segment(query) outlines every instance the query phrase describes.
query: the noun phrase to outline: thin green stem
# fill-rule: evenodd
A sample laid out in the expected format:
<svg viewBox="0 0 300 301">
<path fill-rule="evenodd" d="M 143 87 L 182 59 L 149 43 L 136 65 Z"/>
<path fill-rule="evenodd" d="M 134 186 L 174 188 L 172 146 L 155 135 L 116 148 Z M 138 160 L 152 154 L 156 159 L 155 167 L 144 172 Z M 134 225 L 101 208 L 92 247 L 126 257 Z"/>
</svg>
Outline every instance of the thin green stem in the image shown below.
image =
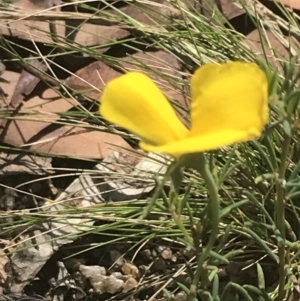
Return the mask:
<svg viewBox="0 0 300 301">
<path fill-rule="evenodd" d="M 169 211 L 173 219 L 176 223 L 176 224 L 184 236 L 184 239 L 191 245 L 193 245 L 193 241 L 191 237 L 185 227 L 180 216 L 176 213 L 176 209 L 174 203 L 175 202 L 171 202 L 170 206 L 169 207 Z"/>
<path fill-rule="evenodd" d="M 158 182 L 158 184 L 154 192 L 152 197 L 149 201 L 148 205 L 146 206 L 141 214 L 138 219 L 145 219 L 149 214 L 156 201 L 159 197 L 167 180 L 170 180 L 171 176 L 176 170 L 176 169 L 180 168 L 180 164 L 175 159 L 175 161 L 171 163 L 166 172 L 162 180 Z"/>
<path fill-rule="evenodd" d="M 204 265 L 207 258 L 214 245 L 218 233 L 218 229 L 220 214 L 220 206 L 219 201 L 218 188 L 206 161 L 205 156 L 202 152 L 201 154 L 197 154 L 196 158 L 194 157 L 192 158 L 197 160 L 197 162 L 194 161 L 192 166 L 189 166 L 199 171 L 205 182 L 209 193 L 208 211 L 210 220 L 211 230 L 208 242 L 202 253 L 199 257 L 197 261 L 197 269 L 194 275 L 190 288 L 190 295 L 188 300 L 192 301 L 196 300 L 198 285 L 203 274 Z"/>
<path fill-rule="evenodd" d="M 276 183 L 276 191 L 275 214 L 275 220 L 276 228 L 280 231 L 281 235 L 282 241 L 278 241 L 278 246 L 279 268 L 279 283 L 278 296 L 277 301 L 283 301 L 285 296 L 285 288 L 284 290 L 285 284 L 285 189 L 284 185 L 286 169 L 286 163 L 288 156 L 291 141 L 291 137 L 285 134 L 281 156 L 277 182 Z"/>
<path fill-rule="evenodd" d="M 182 221 L 181 214 L 182 208 L 180 200 L 178 198 L 179 189 L 183 178 L 182 167 L 181 169 L 183 162 L 181 161 L 177 161 L 177 168 L 174 168 L 171 175 L 172 185 L 171 191 L 169 195 L 169 211 L 173 219 L 176 223 L 179 229 L 180 229 L 184 236 L 184 238 L 188 244 L 193 245 L 193 239 L 192 239 Z"/>
</svg>

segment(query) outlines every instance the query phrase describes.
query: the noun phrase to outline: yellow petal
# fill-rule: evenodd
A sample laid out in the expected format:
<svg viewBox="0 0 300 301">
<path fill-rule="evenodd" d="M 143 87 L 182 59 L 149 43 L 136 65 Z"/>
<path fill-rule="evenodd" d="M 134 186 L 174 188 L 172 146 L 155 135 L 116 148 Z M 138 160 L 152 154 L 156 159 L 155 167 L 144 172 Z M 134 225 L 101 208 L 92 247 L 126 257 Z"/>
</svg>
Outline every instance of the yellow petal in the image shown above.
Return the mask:
<svg viewBox="0 0 300 301">
<path fill-rule="evenodd" d="M 267 79 L 265 74 L 256 64 L 250 63 L 232 62 L 220 65 L 208 64 L 199 68 L 193 76 L 191 85 L 192 91 L 192 124 L 190 136 L 199 135 L 207 135 L 207 134 L 221 131 L 244 132 L 246 136 L 254 132 L 258 135 L 263 129 L 268 120 L 268 92 Z M 235 142 L 232 139 L 231 143 Z"/>
<path fill-rule="evenodd" d="M 176 115 L 172 107 L 160 90 L 150 78 L 142 73 L 136 72 L 131 72 L 110 81 L 107 85 L 101 98 L 100 112 L 104 118 L 111 122 L 119 125 L 139 136 L 143 140 L 150 144 L 159 145 L 169 143 L 185 137 L 188 131 Z"/>
<path fill-rule="evenodd" d="M 159 146 L 150 145 L 143 142 L 140 143 L 140 147 L 147 151 L 162 153 L 168 154 L 176 158 L 180 157 L 182 155 L 192 153 L 203 152 L 216 149 L 233 144 L 239 142 L 243 142 L 254 139 L 260 135 L 260 132 L 253 131 L 252 134 L 249 130 L 249 132 L 233 130 L 222 130 L 214 132 L 204 135 L 200 135 L 186 138 L 176 142 Z"/>
</svg>

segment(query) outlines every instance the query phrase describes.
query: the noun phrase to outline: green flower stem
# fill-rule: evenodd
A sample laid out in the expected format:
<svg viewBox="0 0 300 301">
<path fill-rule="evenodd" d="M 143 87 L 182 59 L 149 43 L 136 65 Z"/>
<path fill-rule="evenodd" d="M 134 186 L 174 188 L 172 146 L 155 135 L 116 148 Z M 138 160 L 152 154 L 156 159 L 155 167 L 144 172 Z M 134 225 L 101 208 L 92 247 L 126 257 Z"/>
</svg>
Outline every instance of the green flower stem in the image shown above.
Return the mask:
<svg viewBox="0 0 300 301">
<path fill-rule="evenodd" d="M 204 153 L 198 153 L 196 154 L 191 154 L 183 156 L 178 161 L 176 160 L 170 165 L 164 177 L 157 187 L 152 198 L 140 217 L 140 219 L 145 218 L 151 210 L 151 209 L 162 190 L 164 184 L 171 176 L 174 187 L 174 193 L 176 194 L 180 180 L 180 173 L 179 169 L 183 166 L 192 168 L 198 171 L 205 181 L 208 191 L 210 200 L 207 205 L 211 229 L 211 231 L 207 245 L 202 251 L 202 254 L 197 254 L 197 268 L 191 283 L 190 290 L 189 301 L 195 301 L 196 299 L 198 288 L 201 279 L 206 283 L 205 262 L 209 256 L 210 251 L 212 250 L 217 237 L 220 215 L 220 205 L 217 185 L 208 166 Z M 182 222 L 180 216 L 176 213 L 176 209 L 174 203 L 175 200 L 171 200 L 169 210 L 174 220 L 184 236 L 186 241 L 191 244 L 199 243 L 197 242 L 193 242 Z"/>
<path fill-rule="evenodd" d="M 141 220 L 146 218 L 150 213 L 156 201 L 160 196 L 162 192 L 163 188 L 165 184 L 172 176 L 172 174 L 176 173 L 177 170 L 181 167 L 180 163 L 176 160 L 175 161 L 171 163 L 166 172 L 162 180 L 157 180 L 157 185 L 152 197 L 149 201 L 148 205 L 146 206 L 141 214 L 138 219 L 140 219 Z"/>
<path fill-rule="evenodd" d="M 163 187 L 167 180 L 172 180 L 172 193 L 170 194 L 170 198 L 169 211 L 173 219 L 176 223 L 178 227 L 184 235 L 184 239 L 191 245 L 193 245 L 193 241 L 191 237 L 185 227 L 180 216 L 176 213 L 176 209 L 175 202 L 177 203 L 178 192 L 182 179 L 182 172 L 181 170 L 183 162 L 176 160 L 171 163 L 166 172 L 166 173 L 161 181 L 157 181 L 158 183 L 153 195 L 149 202 L 148 206 L 144 208 L 144 209 L 139 219 L 144 219 L 150 212 L 156 201 L 159 197 L 163 189 Z"/>
<path fill-rule="evenodd" d="M 280 231 L 283 242 L 278 242 L 279 271 L 279 278 L 278 301 L 283 301 L 285 296 L 285 288 L 284 290 L 285 284 L 285 230 L 286 232 L 285 225 L 285 188 L 282 182 L 285 178 L 286 168 L 286 163 L 288 156 L 291 141 L 291 137 L 285 134 L 284 138 L 283 147 L 281 155 L 277 182 L 276 183 L 276 191 L 275 214 L 275 220 L 276 228 Z"/>
<path fill-rule="evenodd" d="M 176 212 L 176 208 L 174 204 L 174 202 L 171 202 L 169 207 L 169 211 L 173 219 L 176 223 L 177 227 L 178 227 L 184 236 L 184 237 L 185 240 L 188 244 L 193 245 L 193 240 L 186 229 L 184 225 L 180 216 Z"/>
<path fill-rule="evenodd" d="M 211 231 L 208 242 L 202 253 L 198 258 L 197 263 L 197 269 L 194 275 L 190 288 L 190 292 L 189 301 L 195 301 L 197 295 L 198 285 L 200 281 L 203 274 L 205 261 L 206 261 L 215 243 L 216 237 L 217 239 L 219 221 L 220 217 L 220 204 L 217 185 L 214 179 L 206 161 L 204 153 L 200 153 L 192 156 L 191 160 L 189 160 L 189 167 L 196 169 L 200 173 L 204 180 L 206 184 L 209 194 L 208 211 L 209 217 L 210 219 Z"/>
<path fill-rule="evenodd" d="M 192 239 L 182 221 L 181 215 L 180 215 L 182 207 L 178 198 L 179 190 L 183 177 L 183 168 L 182 161 L 177 161 L 177 160 L 173 162 L 175 165 L 174 170 L 172 170 L 171 178 L 172 182 L 171 191 L 169 195 L 169 211 L 173 219 L 176 223 L 176 224 L 181 231 L 184 236 L 185 241 L 189 244 L 193 246 L 193 239 Z"/>
</svg>

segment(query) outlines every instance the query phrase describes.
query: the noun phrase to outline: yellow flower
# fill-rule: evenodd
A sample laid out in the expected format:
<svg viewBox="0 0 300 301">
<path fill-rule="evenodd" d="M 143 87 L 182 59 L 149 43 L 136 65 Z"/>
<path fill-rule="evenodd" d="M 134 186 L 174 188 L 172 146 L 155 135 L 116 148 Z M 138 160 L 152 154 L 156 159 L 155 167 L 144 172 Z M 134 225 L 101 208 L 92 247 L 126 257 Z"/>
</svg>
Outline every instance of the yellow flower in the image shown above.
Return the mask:
<svg viewBox="0 0 300 301">
<path fill-rule="evenodd" d="M 231 62 L 220 65 L 214 64 L 208 64 L 199 68 L 192 77 L 191 82 L 192 99 L 191 110 L 191 128 L 187 129 L 177 116 L 169 102 L 153 81 L 143 73 L 131 72 L 121 76 L 109 82 L 101 98 L 100 113 L 109 121 L 125 128 L 134 133 L 141 138 L 140 147 L 148 151 L 165 153 L 175 157 L 179 157 L 184 154 L 195 153 L 217 149 L 235 143 L 249 140 L 259 137 L 268 119 L 268 87 L 265 73 L 254 63 Z"/>
</svg>

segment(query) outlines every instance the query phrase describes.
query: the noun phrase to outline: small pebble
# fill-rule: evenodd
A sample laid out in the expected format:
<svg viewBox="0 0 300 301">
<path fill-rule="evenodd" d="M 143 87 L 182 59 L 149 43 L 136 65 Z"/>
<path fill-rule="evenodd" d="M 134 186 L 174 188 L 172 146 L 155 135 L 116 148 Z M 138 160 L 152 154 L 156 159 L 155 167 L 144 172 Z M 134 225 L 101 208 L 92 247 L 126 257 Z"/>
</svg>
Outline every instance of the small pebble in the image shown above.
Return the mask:
<svg viewBox="0 0 300 301">
<path fill-rule="evenodd" d="M 106 275 L 106 270 L 104 267 L 98 266 L 90 266 L 80 265 L 79 269 L 83 276 L 88 279 L 92 282 L 97 282 L 103 279 L 103 277 L 100 277 Z"/>
<path fill-rule="evenodd" d="M 163 259 L 168 260 L 172 260 L 173 255 L 172 251 L 169 247 L 159 246 L 158 249 L 158 251 Z"/>
<path fill-rule="evenodd" d="M 180 292 L 176 294 L 174 298 L 174 301 L 187 301 L 187 297 L 186 293 L 182 292 Z"/>
<path fill-rule="evenodd" d="M 166 269 L 166 265 L 164 260 L 162 258 L 158 258 L 158 259 L 154 261 L 152 268 L 155 271 L 164 271 Z"/>
<path fill-rule="evenodd" d="M 124 285 L 123 292 L 127 292 L 134 288 L 138 285 L 138 282 L 132 277 L 130 275 Z"/>
<path fill-rule="evenodd" d="M 134 278 L 137 279 L 139 276 L 139 270 L 134 264 L 130 263 L 126 262 L 128 263 L 124 263 L 124 265 L 122 267 L 122 272 L 126 275 L 130 275 Z"/>
</svg>

